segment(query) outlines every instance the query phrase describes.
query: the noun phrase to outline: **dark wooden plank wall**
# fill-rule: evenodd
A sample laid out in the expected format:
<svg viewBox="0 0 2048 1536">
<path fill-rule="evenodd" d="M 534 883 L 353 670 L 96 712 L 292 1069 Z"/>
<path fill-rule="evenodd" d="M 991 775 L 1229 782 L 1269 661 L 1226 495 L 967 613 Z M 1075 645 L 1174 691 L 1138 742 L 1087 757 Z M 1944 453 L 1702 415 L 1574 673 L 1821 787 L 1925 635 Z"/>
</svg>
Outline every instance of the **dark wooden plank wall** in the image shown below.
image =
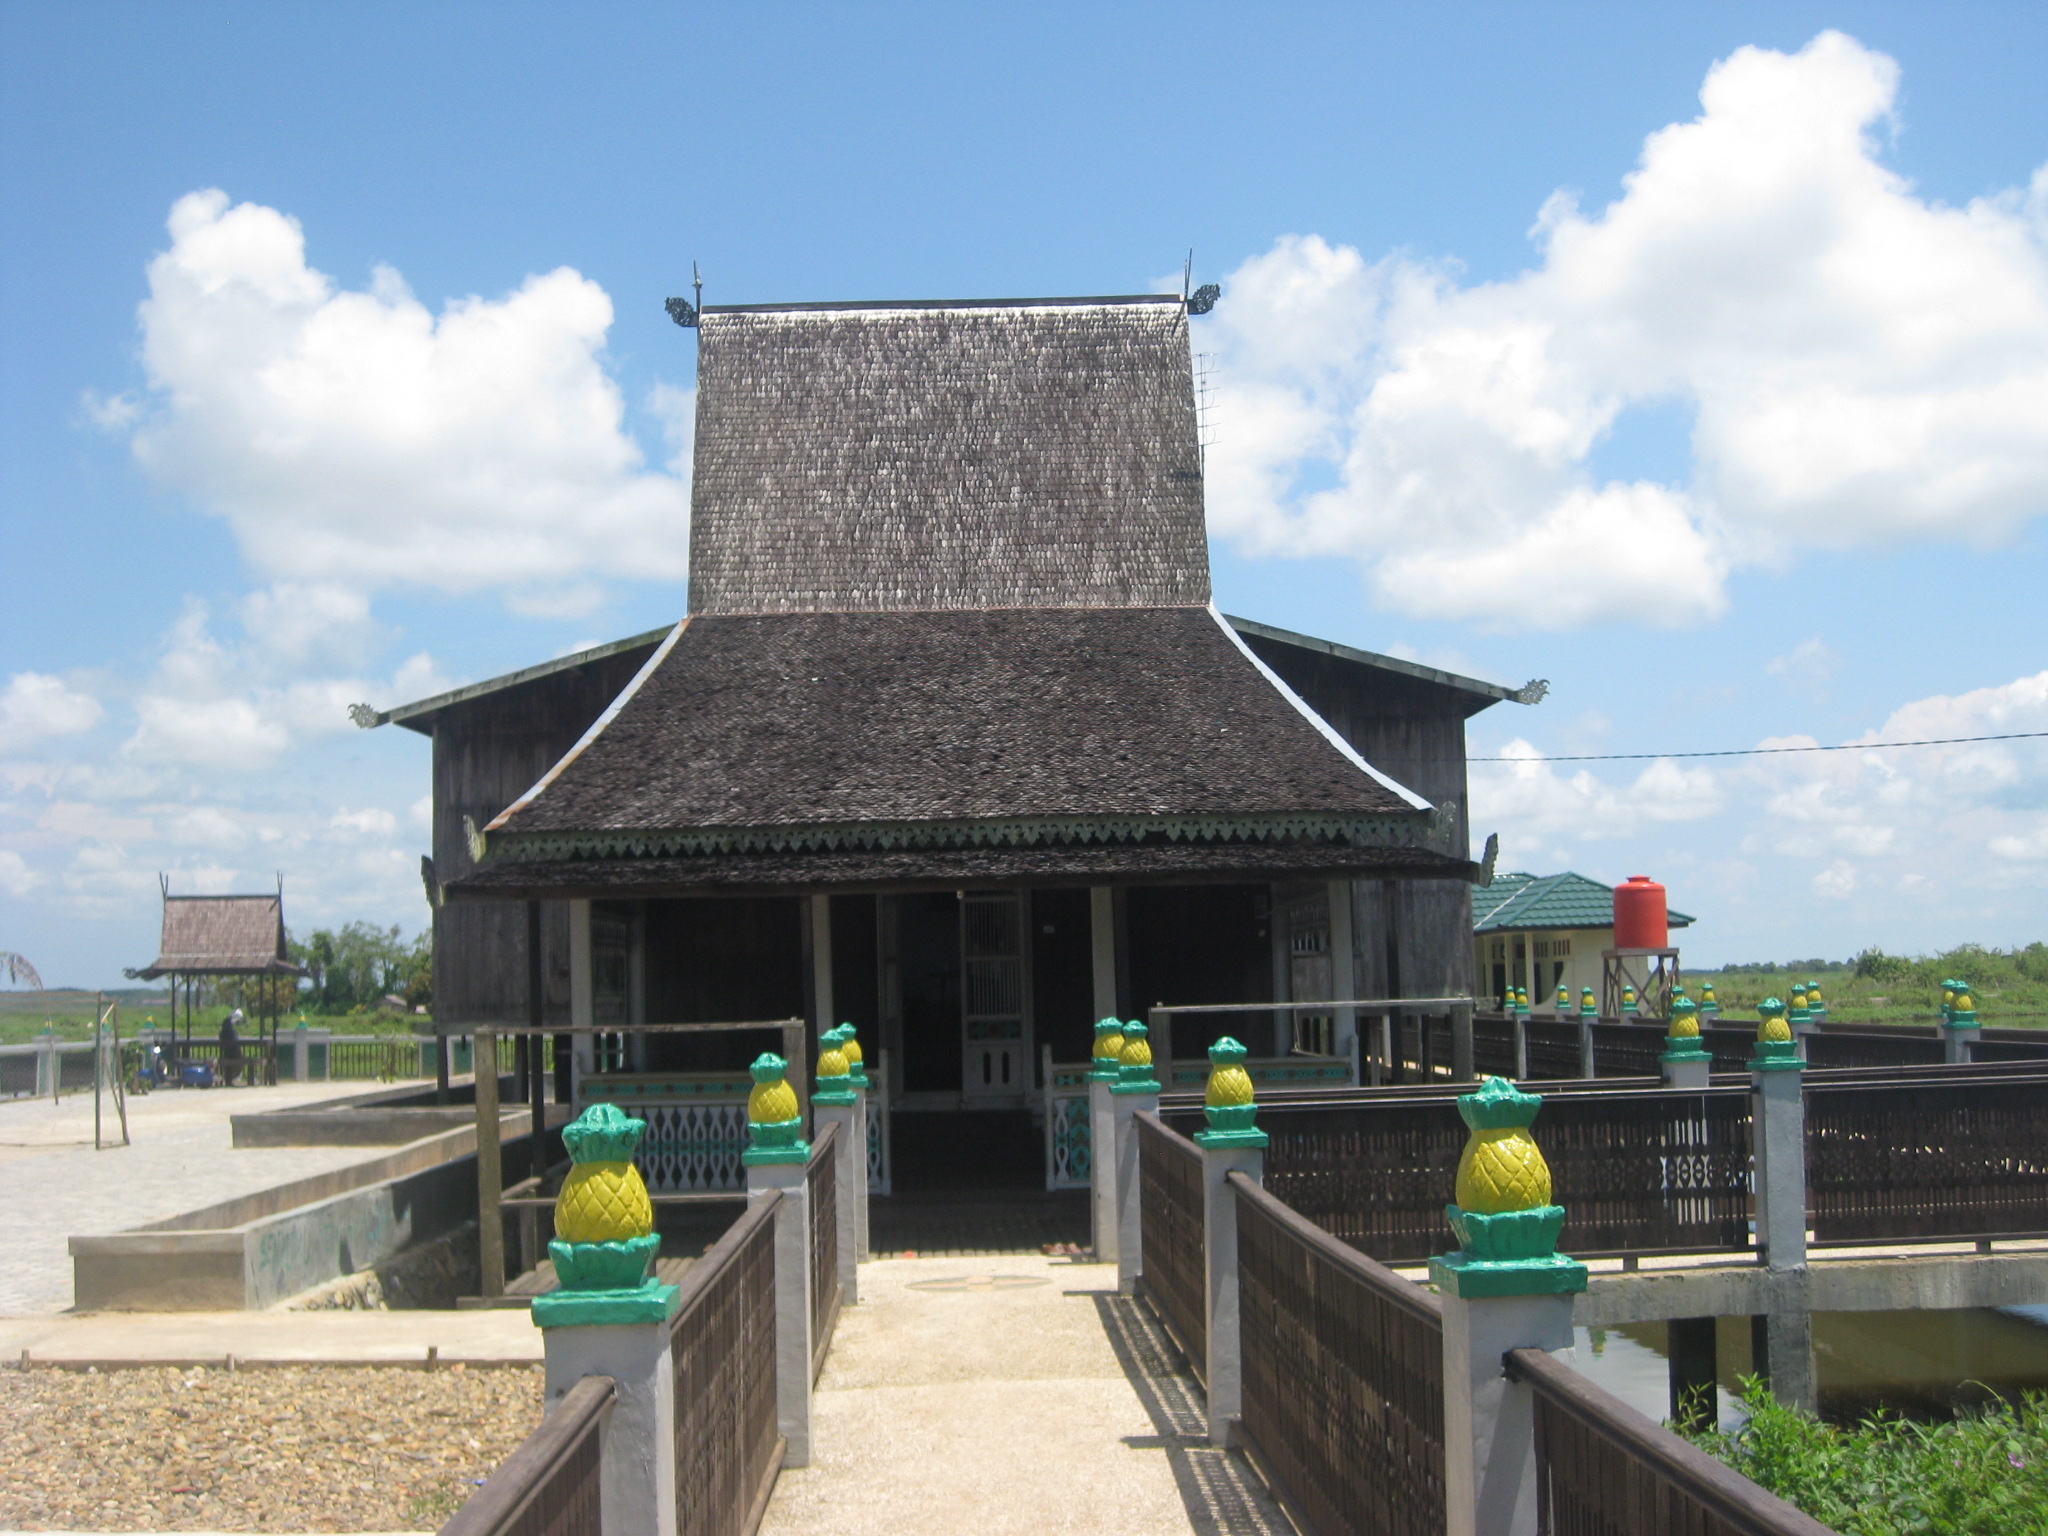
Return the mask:
<svg viewBox="0 0 2048 1536">
<path fill-rule="evenodd" d="M 445 883 L 473 869 L 463 828 L 465 815 L 481 828 L 530 787 L 565 754 L 626 685 L 652 650 L 633 650 L 447 707 L 433 719 L 433 859 L 437 877 Z M 435 911 L 435 1016 L 443 1024 L 524 1022 L 527 1017 L 526 911 L 524 902 L 464 902 Z M 544 902 L 542 933 L 547 1022 L 567 1023 L 569 1015 L 568 915 L 565 902 Z"/>
<path fill-rule="evenodd" d="M 1459 690 L 1248 634 L 1243 640 L 1373 766 L 1437 806 L 1449 806 L 1453 816 L 1447 836 L 1433 846 L 1462 859 L 1476 856 L 1469 837 L 1464 721 L 1484 700 Z M 1388 977 L 1387 883 L 1361 881 L 1355 885 L 1354 928 L 1359 990 L 1375 996 L 1394 989 L 1411 996 L 1467 994 L 1474 987 L 1471 888 L 1461 880 L 1393 882 L 1398 909 L 1398 977 Z"/>
</svg>

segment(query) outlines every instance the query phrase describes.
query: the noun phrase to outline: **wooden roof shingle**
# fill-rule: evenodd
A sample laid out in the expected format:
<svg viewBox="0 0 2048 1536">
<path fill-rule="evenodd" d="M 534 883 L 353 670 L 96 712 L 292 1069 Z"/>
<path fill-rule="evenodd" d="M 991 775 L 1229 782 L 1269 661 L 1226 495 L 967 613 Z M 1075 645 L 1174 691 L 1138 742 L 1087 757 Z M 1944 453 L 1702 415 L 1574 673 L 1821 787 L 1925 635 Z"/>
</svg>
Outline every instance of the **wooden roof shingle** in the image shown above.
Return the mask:
<svg viewBox="0 0 2048 1536">
<path fill-rule="evenodd" d="M 251 974 L 303 974 L 288 958 L 281 894 L 173 897 L 164 894 L 160 956 L 149 966 L 127 973 L 138 979 L 153 979 L 168 974 L 246 975 Z"/>
<path fill-rule="evenodd" d="M 701 320 L 690 556 L 690 611 L 698 614 L 867 610 L 1206 605 L 1210 592 L 1187 320 L 1177 295 L 1073 302 L 706 308 Z"/>
</svg>

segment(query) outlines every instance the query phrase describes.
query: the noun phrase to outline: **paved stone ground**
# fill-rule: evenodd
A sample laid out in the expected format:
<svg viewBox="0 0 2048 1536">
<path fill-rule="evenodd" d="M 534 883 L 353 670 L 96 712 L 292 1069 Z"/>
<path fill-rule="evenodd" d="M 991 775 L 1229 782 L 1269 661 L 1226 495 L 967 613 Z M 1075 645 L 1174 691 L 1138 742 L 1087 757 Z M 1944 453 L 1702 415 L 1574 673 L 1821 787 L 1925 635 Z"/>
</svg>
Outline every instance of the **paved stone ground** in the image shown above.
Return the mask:
<svg viewBox="0 0 2048 1536">
<path fill-rule="evenodd" d="M 814 1404 L 814 1464 L 782 1473 L 762 1524 L 762 1536 L 1026 1536 L 1054 1530 L 1075 1535 L 1291 1536 L 1292 1529 L 1241 1455 L 1207 1445 L 1200 1390 L 1143 1304 L 1116 1296 L 1114 1267 L 1021 1255 L 880 1260 L 861 1266 L 861 1304 L 843 1311 Z"/>
<path fill-rule="evenodd" d="M 327 1147 L 232 1150 L 229 1115 L 332 1099 L 377 1086 L 322 1083 L 259 1088 L 165 1090 L 128 1099 L 129 1147 L 94 1151 L 92 1095 L 69 1095 L 61 1101 L 19 1099 L 0 1101 L 0 1233 L 0 1315 L 56 1313 L 72 1306 L 72 1268 L 66 1240 L 70 1235 L 114 1232 L 384 1154 L 389 1147 Z M 105 1116 L 110 1130 L 115 1124 L 109 1105 Z"/>
</svg>

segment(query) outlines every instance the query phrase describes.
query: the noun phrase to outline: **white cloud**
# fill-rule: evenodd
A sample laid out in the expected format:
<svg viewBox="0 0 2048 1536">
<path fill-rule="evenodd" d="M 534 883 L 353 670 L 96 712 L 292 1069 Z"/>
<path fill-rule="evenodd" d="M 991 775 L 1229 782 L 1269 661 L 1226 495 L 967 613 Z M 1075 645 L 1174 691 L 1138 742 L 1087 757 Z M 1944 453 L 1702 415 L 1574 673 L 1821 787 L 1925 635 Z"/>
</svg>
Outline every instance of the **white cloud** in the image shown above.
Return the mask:
<svg viewBox="0 0 2048 1536">
<path fill-rule="evenodd" d="M 58 678 L 33 672 L 15 673 L 0 694 L 0 752 L 14 752 L 51 737 L 82 733 L 101 721 L 104 711 L 97 699 L 71 689 Z"/>
<path fill-rule="evenodd" d="M 1700 820 L 1720 813 L 1726 803 L 1723 789 L 1711 768 L 1684 768 L 1665 758 L 1648 763 L 1629 784 L 1610 784 L 1583 768 L 1566 776 L 1525 740 L 1516 739 L 1501 750 L 1505 762 L 1473 765 L 1470 776 L 1470 817 L 1477 839 L 1497 829 L 1502 838 L 1501 867 L 1567 865 L 1585 844 L 1631 838 L 1656 825 Z"/>
<path fill-rule="evenodd" d="M 1289 237 L 1233 274 L 1210 326 L 1219 361 L 1208 485 L 1213 530 L 1255 552 L 1356 558 L 1381 602 L 1407 613 L 1509 626 L 1564 628 L 1607 618 L 1682 625 L 1723 611 L 1723 578 L 1738 563 L 1780 560 L 1803 546 L 1853 546 L 1918 536 L 1996 541 L 2048 503 L 2048 166 L 2031 186 L 1951 208 L 1929 202 L 1882 162 L 1872 131 L 1893 111 L 1897 65 L 1839 33 L 1824 33 L 1795 56 L 1744 47 L 1708 73 L 1699 118 L 1651 134 L 1620 198 L 1591 216 L 1561 193 L 1540 214 L 1541 264 L 1511 281 L 1463 285 L 1452 265 L 1396 255 L 1377 262 L 1314 237 Z M 1602 479 L 1597 448 L 1631 410 L 1676 407 L 1693 417 L 1693 471 L 1685 484 Z"/>
<path fill-rule="evenodd" d="M 351 811 L 347 810 L 338 811 L 331 819 L 330 825 L 334 830 L 368 837 L 389 837 L 397 831 L 398 820 L 390 811 L 374 807 Z"/>
<path fill-rule="evenodd" d="M 303 640 L 332 618 L 360 619 L 360 600 L 332 594 L 403 585 L 457 593 L 497 588 L 581 591 L 590 577 L 680 578 L 687 551 L 687 487 L 677 472 L 650 471 L 624 425 L 624 402 L 601 356 L 614 309 L 602 288 L 567 267 L 531 278 L 504 299 L 461 298 L 433 315 L 390 268 L 379 268 L 368 291 L 347 290 L 307 264 L 302 228 L 284 213 L 209 190 L 180 198 L 169 217 L 171 247 L 152 262 L 141 316 L 151 396 L 135 429 L 135 453 L 156 479 L 228 520 L 250 564 L 279 583 L 318 583 L 279 589 L 278 612 L 256 611 L 255 624 L 276 624 Z M 130 412 L 104 403 L 95 414 L 117 426 Z M 675 437 L 674 403 L 665 401 L 664 425 Z M 313 631 L 300 623 L 310 599 Z"/>
<path fill-rule="evenodd" d="M 0 849 L 0 889 L 15 897 L 26 896 L 40 881 L 40 877 L 19 854 L 11 850 Z"/>
</svg>

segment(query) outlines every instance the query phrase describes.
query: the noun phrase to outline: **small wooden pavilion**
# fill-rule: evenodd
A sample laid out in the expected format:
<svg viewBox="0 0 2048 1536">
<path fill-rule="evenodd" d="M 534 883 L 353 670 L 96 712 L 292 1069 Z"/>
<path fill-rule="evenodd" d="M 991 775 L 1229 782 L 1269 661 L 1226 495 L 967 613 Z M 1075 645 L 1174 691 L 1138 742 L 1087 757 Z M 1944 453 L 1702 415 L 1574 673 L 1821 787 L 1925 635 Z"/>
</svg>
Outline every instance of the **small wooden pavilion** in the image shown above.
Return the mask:
<svg viewBox="0 0 2048 1536">
<path fill-rule="evenodd" d="M 198 978 L 295 978 L 306 973 L 289 959 L 287 934 L 282 908 L 282 881 L 274 893 L 175 897 L 169 893 L 167 876 L 159 876 L 162 893 L 162 924 L 159 956 L 147 966 L 124 972 L 129 978 L 148 981 L 168 979 L 171 999 L 171 1035 L 177 1039 L 179 982 L 185 985 L 185 1055 L 191 1054 L 193 983 Z M 272 988 L 259 988 L 256 993 L 260 1071 L 268 1081 L 275 1082 L 278 1020 L 281 1012 Z"/>
<path fill-rule="evenodd" d="M 406 706 L 353 711 L 360 725 L 398 724 L 433 738 L 434 846 L 424 874 L 436 911 L 436 1023 L 526 1028 L 805 1017 L 816 1030 L 844 1018 L 885 1055 L 898 1138 L 956 1147 L 1045 1107 L 1047 1063 L 1084 1061 L 1094 1018 L 1171 1004 L 1470 994 L 1473 980 L 1463 721 L 1521 692 L 1221 614 L 1211 599 L 1187 307 L 1177 295 L 1121 298 L 705 307 L 701 315 L 688 612 L 678 624 Z M 680 1101 L 761 1045 L 742 1037 L 634 1032 L 608 1062 L 579 1047 L 577 1084 L 630 1075 L 639 1105 L 666 1083 Z M 1345 1019 L 1219 1019 L 1263 1057 L 1348 1054 Z"/>
</svg>

